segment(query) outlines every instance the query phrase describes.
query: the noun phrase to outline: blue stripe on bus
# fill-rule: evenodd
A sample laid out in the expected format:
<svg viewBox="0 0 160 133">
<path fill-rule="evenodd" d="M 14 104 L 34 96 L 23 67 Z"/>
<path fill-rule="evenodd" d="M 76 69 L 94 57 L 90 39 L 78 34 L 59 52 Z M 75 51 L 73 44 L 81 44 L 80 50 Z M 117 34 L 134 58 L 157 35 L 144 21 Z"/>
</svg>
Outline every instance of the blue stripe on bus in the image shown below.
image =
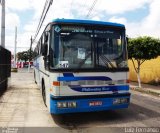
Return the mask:
<svg viewBox="0 0 160 133">
<path fill-rule="evenodd" d="M 84 99 L 80 99 L 64 100 L 52 100 L 54 99 L 50 98 L 50 113 L 59 114 L 69 113 L 84 112 L 90 112 L 109 110 L 125 108 L 128 108 L 130 99 L 130 96 L 124 96 L 122 97 L 115 97 L 118 98 L 126 98 L 128 99 L 128 103 L 116 105 L 113 105 L 113 100 L 116 98 L 100 98 Z M 57 102 L 70 102 L 73 101 L 77 103 L 77 107 L 75 108 L 57 108 Z M 89 103 L 95 101 L 101 101 L 102 103 L 102 105 L 100 106 L 89 106 Z"/>
<path fill-rule="evenodd" d="M 107 81 L 112 80 L 111 78 L 103 76 L 92 76 L 88 77 L 84 76 L 80 77 L 73 77 L 67 76 L 69 77 L 58 77 L 57 80 L 60 81 L 72 81 L 85 80 L 103 80 Z"/>
<path fill-rule="evenodd" d="M 73 73 L 63 73 L 63 76 L 66 77 L 74 77 Z"/>
<path fill-rule="evenodd" d="M 100 86 L 94 87 L 96 86 L 92 87 L 94 86 L 88 87 L 82 87 L 79 85 L 73 86 L 75 85 L 71 85 L 69 86 L 72 90 L 80 92 L 103 92 L 110 91 L 114 92 L 123 91 L 129 91 L 129 85 L 123 85 L 119 86 L 121 85 L 117 86 Z"/>
</svg>

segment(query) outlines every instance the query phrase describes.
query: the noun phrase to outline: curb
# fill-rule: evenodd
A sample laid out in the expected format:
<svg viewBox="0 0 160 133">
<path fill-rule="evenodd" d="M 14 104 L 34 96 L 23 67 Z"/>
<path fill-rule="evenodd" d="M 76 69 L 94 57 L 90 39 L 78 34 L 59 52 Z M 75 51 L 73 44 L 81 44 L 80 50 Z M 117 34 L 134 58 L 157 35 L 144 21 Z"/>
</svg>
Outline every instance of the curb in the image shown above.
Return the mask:
<svg viewBox="0 0 160 133">
<path fill-rule="evenodd" d="M 138 87 L 130 87 L 131 90 L 136 91 L 143 93 L 148 94 L 155 96 L 160 97 L 160 93 L 158 92 L 157 92 L 147 89 L 146 90 Z"/>
</svg>

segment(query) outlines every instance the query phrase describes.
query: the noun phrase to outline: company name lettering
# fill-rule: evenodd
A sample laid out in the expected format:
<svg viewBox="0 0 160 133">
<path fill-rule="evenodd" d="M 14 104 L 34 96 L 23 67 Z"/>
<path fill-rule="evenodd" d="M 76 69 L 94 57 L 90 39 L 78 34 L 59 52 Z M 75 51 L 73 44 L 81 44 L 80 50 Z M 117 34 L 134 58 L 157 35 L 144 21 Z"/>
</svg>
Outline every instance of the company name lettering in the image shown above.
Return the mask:
<svg viewBox="0 0 160 133">
<path fill-rule="evenodd" d="M 82 92 L 92 92 L 95 91 L 93 92 L 102 91 L 109 91 L 111 89 L 109 88 L 101 87 L 103 88 L 82 88 Z"/>
</svg>

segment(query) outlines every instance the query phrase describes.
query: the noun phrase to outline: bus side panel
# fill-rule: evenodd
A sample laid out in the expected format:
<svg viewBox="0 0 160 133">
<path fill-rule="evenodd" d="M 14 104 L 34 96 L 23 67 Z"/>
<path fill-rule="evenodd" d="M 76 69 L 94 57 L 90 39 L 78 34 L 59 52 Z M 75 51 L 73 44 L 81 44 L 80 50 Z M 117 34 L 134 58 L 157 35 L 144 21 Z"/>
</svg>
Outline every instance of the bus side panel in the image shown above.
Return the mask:
<svg viewBox="0 0 160 133">
<path fill-rule="evenodd" d="M 41 87 L 40 80 L 40 73 L 39 68 L 40 60 L 41 59 L 37 58 L 34 60 L 34 67 L 35 77 L 35 81 L 36 81 L 39 88 Z"/>
<path fill-rule="evenodd" d="M 46 103 L 47 107 L 50 107 L 49 103 L 50 97 L 49 99 L 50 92 L 49 94 L 50 90 L 49 92 L 50 88 L 49 79 L 49 72 L 50 71 L 46 70 L 44 62 L 44 60 L 43 56 L 41 56 L 38 58 L 39 68 L 39 84 L 41 91 L 41 95 L 42 93 L 42 86 L 44 83 L 45 89 L 46 99 Z"/>
<path fill-rule="evenodd" d="M 49 81 L 48 88 L 49 86 L 47 94 L 48 100 L 47 105 L 48 103 L 48 108 L 49 112 L 51 107 L 52 108 L 53 105 L 50 105 L 51 101 L 50 95 L 55 96 L 55 97 L 59 96 L 59 90 L 60 92 L 59 87 L 60 86 L 54 86 L 53 83 L 54 82 L 56 81 L 57 83 L 57 77 L 59 77 L 59 73 L 54 73 L 50 72 L 49 79 Z"/>
<path fill-rule="evenodd" d="M 57 82 L 57 77 L 61 76 L 60 75 L 59 73 L 50 73 L 50 86 L 51 84 L 50 89 L 50 94 L 54 96 L 60 96 L 60 86 L 55 86 L 54 83 Z"/>
<path fill-rule="evenodd" d="M 42 56 L 40 57 L 38 57 L 34 62 L 34 66 L 35 76 L 37 84 L 41 91 L 42 94 L 42 81 L 43 81 L 45 85 L 46 99 L 46 104 L 48 108 L 49 111 L 50 109 L 50 94 L 52 94 L 54 96 L 59 96 L 59 86 L 53 86 L 53 82 L 56 81 L 57 83 L 57 77 L 61 76 L 58 74 L 60 73 L 52 73 L 45 69 L 44 65 L 44 61 Z"/>
</svg>

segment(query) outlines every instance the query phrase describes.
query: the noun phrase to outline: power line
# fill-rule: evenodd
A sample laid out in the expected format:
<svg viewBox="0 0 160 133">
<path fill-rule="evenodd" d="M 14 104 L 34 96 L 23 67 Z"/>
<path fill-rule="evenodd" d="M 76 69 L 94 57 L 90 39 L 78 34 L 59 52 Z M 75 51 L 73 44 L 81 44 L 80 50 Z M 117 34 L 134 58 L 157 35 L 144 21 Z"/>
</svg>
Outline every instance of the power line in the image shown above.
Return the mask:
<svg viewBox="0 0 160 133">
<path fill-rule="evenodd" d="M 42 21 L 43 15 L 45 11 L 48 1 L 49 0 L 46 0 L 43 10 L 41 14 L 41 15 L 37 29 L 36 33 L 34 37 L 34 39 L 37 37 L 40 26 Z"/>
<path fill-rule="evenodd" d="M 13 48 L 15 47 L 9 46 L 5 46 L 8 48 Z M 29 47 L 16 47 L 19 48 L 31 48 Z"/>
<path fill-rule="evenodd" d="M 43 10 L 41 14 L 41 15 L 37 29 L 38 29 L 41 23 L 42 18 L 46 7 L 48 2 L 48 0 L 46 0 Z M 37 32 L 36 31 L 36 33 L 37 33 Z"/>
<path fill-rule="evenodd" d="M 53 0 L 46 0 L 42 13 L 40 18 L 39 23 L 37 28 L 36 33 L 33 40 L 34 42 L 41 28 L 45 18 L 49 9 L 53 2 Z M 48 7 L 47 8 L 47 6 L 48 6 Z"/>
<path fill-rule="evenodd" d="M 98 0 L 94 0 L 86 16 L 86 18 L 88 18 L 93 10 Z"/>
</svg>

